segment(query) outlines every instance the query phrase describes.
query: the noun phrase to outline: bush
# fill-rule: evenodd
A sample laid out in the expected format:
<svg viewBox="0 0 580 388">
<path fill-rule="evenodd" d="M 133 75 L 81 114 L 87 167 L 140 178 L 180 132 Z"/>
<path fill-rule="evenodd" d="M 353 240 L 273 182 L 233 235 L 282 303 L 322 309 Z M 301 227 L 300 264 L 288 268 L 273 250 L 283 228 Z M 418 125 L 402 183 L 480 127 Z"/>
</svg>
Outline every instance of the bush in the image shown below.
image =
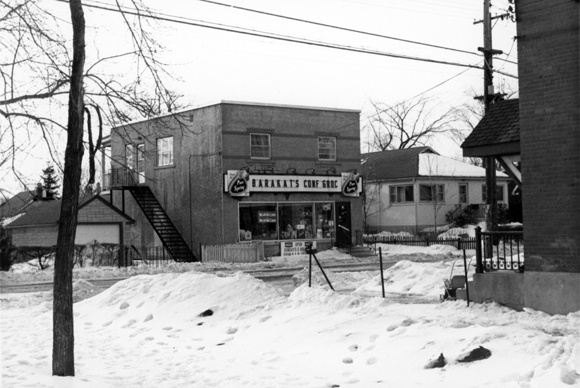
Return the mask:
<svg viewBox="0 0 580 388">
<path fill-rule="evenodd" d="M 480 206 L 477 204 L 472 204 L 463 208 L 462 212 L 454 216 L 455 210 L 449 211 L 446 215 L 446 220 L 448 224 L 452 224 L 457 227 L 462 227 L 466 225 L 473 225 L 478 223 L 479 221 Z"/>
<path fill-rule="evenodd" d="M 28 247 L 18 247 L 18 254 L 23 261 L 29 261 L 36 260 L 39 269 L 42 270 L 46 269 L 50 266 L 49 261 L 53 259 L 56 251 L 56 247 L 54 246 L 49 247 L 43 246 L 32 246 Z"/>
</svg>

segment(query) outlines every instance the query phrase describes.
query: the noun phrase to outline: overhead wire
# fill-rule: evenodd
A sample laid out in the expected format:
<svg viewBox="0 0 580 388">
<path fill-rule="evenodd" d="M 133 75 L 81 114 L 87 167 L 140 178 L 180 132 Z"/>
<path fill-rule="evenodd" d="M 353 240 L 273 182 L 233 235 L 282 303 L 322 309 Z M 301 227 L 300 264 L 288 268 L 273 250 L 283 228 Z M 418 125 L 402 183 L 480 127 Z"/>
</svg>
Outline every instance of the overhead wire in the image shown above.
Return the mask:
<svg viewBox="0 0 580 388">
<path fill-rule="evenodd" d="M 287 35 L 277 34 L 218 23 L 210 22 L 155 12 L 143 13 L 138 9 L 129 9 L 125 7 L 117 8 L 113 8 L 103 5 L 91 4 L 86 1 L 85 6 L 91 8 L 120 13 L 124 13 L 141 17 L 210 29 L 239 34 L 289 42 L 346 51 L 389 57 L 433 63 L 454 66 L 482 69 L 484 69 L 475 65 L 456 62 L 446 61 L 379 51 L 350 46 L 336 44 L 302 38 L 298 38 Z M 54 0 L 58 2 L 68 3 L 68 0 Z M 501 73 L 514 78 L 518 77 L 507 73 Z"/>
</svg>

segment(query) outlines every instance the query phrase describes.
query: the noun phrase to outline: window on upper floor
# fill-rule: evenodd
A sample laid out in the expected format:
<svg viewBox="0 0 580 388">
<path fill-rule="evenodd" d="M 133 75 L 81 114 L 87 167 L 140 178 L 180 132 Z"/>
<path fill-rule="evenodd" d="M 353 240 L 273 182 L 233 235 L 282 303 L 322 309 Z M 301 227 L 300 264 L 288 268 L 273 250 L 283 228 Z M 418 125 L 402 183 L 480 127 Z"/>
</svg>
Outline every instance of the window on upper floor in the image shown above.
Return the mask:
<svg viewBox="0 0 580 388">
<path fill-rule="evenodd" d="M 318 159 L 322 161 L 336 161 L 337 154 L 336 153 L 336 137 L 318 136 Z"/>
<path fill-rule="evenodd" d="M 397 203 L 414 202 L 414 192 L 413 185 L 402 185 L 400 186 L 389 186 L 390 203 Z"/>
<path fill-rule="evenodd" d="M 252 159 L 271 159 L 271 150 L 270 135 L 261 133 L 250 133 L 250 155 Z"/>
<path fill-rule="evenodd" d="M 173 136 L 162 138 L 157 138 L 157 166 L 161 167 L 162 166 L 168 166 L 173 165 Z"/>
<path fill-rule="evenodd" d="M 426 202 L 431 202 L 435 201 L 441 203 L 445 201 L 445 194 L 444 190 L 445 186 L 441 184 L 435 184 L 431 185 L 420 185 L 420 201 Z"/>
<path fill-rule="evenodd" d="M 135 149 L 134 145 L 130 144 L 126 144 L 125 149 L 125 164 L 126 168 L 130 170 L 134 170 L 135 168 Z"/>
<path fill-rule="evenodd" d="M 504 201 L 504 185 L 496 185 L 496 200 L 502 202 Z M 487 201 L 487 189 L 485 184 L 483 184 L 482 187 L 482 203 L 486 203 Z"/>
</svg>

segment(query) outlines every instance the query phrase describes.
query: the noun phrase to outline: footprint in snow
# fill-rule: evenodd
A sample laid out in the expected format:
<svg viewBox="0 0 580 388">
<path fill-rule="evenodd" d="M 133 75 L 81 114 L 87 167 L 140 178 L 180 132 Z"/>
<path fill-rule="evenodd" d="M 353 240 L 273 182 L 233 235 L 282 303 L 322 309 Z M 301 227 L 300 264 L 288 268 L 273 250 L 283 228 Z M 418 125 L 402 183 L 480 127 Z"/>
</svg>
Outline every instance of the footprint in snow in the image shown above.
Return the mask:
<svg viewBox="0 0 580 388">
<path fill-rule="evenodd" d="M 132 320 L 129 320 L 126 324 L 122 326 L 122 328 L 126 328 L 131 326 L 135 324 L 136 322 L 136 320 L 134 319 L 130 319 Z"/>
<path fill-rule="evenodd" d="M 359 348 L 360 347 L 356 344 L 352 344 L 354 345 L 349 346 L 349 350 L 352 352 L 354 352 L 358 350 Z"/>
<path fill-rule="evenodd" d="M 129 307 L 129 304 L 126 302 L 122 302 L 120 306 L 119 305 L 120 310 L 123 310 Z"/>
<path fill-rule="evenodd" d="M 346 358 L 343 358 L 342 362 L 346 364 L 351 364 L 353 363 L 353 359 L 349 357 L 344 357 Z"/>
<path fill-rule="evenodd" d="M 145 317 L 144 322 L 147 322 L 153 319 L 153 315 L 151 314 L 149 314 Z"/>
<path fill-rule="evenodd" d="M 375 342 L 376 340 L 379 336 L 380 335 L 374 334 L 369 337 L 369 342 Z"/>
<path fill-rule="evenodd" d="M 378 360 L 376 357 L 371 357 L 367 359 L 367 362 L 366 360 L 367 365 L 371 365 L 375 364 Z"/>
<path fill-rule="evenodd" d="M 226 334 L 235 334 L 238 330 L 238 329 L 233 327 L 229 327 L 226 331 Z"/>
</svg>

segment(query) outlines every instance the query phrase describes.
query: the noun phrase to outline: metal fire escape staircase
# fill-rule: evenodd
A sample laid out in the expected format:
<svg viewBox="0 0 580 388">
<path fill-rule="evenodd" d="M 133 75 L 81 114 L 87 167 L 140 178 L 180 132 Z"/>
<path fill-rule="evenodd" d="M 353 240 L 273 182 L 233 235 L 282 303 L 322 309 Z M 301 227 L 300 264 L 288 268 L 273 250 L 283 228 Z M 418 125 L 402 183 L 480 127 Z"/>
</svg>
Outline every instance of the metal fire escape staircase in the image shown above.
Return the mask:
<svg viewBox="0 0 580 388">
<path fill-rule="evenodd" d="M 132 195 L 139 206 L 160 238 L 165 248 L 176 262 L 190 262 L 199 261 L 195 256 L 171 220 L 166 213 L 154 194 L 148 186 L 126 186 L 122 189 L 128 190 Z"/>
</svg>

